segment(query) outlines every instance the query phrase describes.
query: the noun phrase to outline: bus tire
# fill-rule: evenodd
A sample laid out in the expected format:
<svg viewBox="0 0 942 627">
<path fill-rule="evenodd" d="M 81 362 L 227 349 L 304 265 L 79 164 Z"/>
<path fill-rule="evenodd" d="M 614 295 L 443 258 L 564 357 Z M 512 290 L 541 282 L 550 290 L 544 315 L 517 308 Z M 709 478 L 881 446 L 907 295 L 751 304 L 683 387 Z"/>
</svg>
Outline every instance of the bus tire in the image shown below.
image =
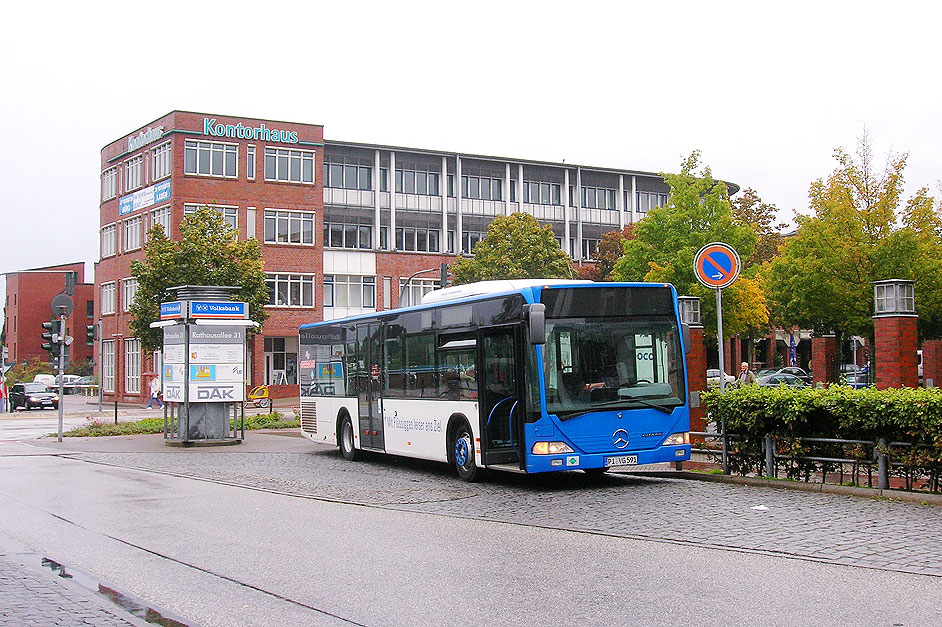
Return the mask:
<svg viewBox="0 0 942 627">
<path fill-rule="evenodd" d="M 340 421 L 338 432 L 338 442 L 343 458 L 349 461 L 356 461 L 360 456 L 360 451 L 355 448 L 354 439 L 354 431 L 351 419 L 348 415 L 344 414 Z"/>
<path fill-rule="evenodd" d="M 461 420 L 455 425 L 450 442 L 451 456 L 459 479 L 468 482 L 476 482 L 483 478 L 484 470 L 476 466 L 474 456 L 474 443 L 471 429 L 466 420 Z"/>
<path fill-rule="evenodd" d="M 584 468 L 582 469 L 585 474 L 591 477 L 597 477 L 601 476 L 605 474 L 609 471 L 609 467 L 599 467 L 595 468 Z"/>
</svg>

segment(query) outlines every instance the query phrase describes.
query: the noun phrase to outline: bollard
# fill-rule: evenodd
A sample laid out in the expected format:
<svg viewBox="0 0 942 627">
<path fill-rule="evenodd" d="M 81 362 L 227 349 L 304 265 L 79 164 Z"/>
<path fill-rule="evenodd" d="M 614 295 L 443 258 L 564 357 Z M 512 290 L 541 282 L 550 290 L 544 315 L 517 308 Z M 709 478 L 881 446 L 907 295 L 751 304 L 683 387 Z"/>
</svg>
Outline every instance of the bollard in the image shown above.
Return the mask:
<svg viewBox="0 0 942 627">
<path fill-rule="evenodd" d="M 118 403 L 116 400 L 114 403 L 114 424 L 117 425 L 118 423 Z"/>
<path fill-rule="evenodd" d="M 728 438 L 726 428 L 725 415 L 721 419 L 722 450 L 722 468 L 724 476 L 729 474 L 728 459 Z M 722 375 L 722 369 L 721 372 L 721 381 L 723 380 Z"/>
<path fill-rule="evenodd" d="M 887 442 L 885 438 L 880 438 L 878 441 L 877 455 L 878 467 L 878 488 L 882 490 L 889 489 L 889 469 L 888 456 L 886 452 L 887 446 Z"/>
<path fill-rule="evenodd" d="M 771 436 L 766 436 L 764 441 L 765 455 L 765 471 L 767 477 L 774 477 L 774 442 Z"/>
</svg>

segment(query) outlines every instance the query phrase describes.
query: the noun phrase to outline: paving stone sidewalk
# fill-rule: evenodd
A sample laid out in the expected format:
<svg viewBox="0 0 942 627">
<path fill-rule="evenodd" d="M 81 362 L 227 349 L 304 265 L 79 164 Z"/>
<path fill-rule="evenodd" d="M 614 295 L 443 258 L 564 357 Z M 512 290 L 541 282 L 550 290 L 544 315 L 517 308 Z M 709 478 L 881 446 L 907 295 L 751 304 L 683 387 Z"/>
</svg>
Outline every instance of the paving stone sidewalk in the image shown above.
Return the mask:
<svg viewBox="0 0 942 627">
<path fill-rule="evenodd" d="M 109 610 L 107 602 L 96 597 L 93 592 L 52 573 L 46 574 L 24 565 L 15 553 L 0 552 L 0 625 L 5 627 L 70 626 L 92 625 L 98 627 L 143 627 L 148 624 L 116 608 Z"/>
</svg>

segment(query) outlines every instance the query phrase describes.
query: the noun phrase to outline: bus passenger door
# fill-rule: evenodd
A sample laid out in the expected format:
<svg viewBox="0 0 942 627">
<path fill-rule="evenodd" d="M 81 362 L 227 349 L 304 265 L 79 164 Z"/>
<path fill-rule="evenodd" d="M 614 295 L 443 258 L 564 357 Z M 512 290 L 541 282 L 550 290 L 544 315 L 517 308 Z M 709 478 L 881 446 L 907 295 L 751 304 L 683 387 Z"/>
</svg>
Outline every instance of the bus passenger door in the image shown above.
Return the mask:
<svg viewBox="0 0 942 627">
<path fill-rule="evenodd" d="M 514 326 L 482 330 L 478 344 L 481 350 L 478 357 L 479 371 L 479 400 L 482 440 L 482 454 L 485 465 L 518 463 L 520 459 L 519 451 L 524 413 L 522 388 L 522 361 L 517 351 L 519 328 Z"/>
<path fill-rule="evenodd" d="M 381 327 L 379 323 L 365 323 L 357 326 L 356 331 L 361 374 L 358 389 L 359 425 L 361 446 L 365 448 L 384 449 L 383 428 L 381 406 L 382 373 L 381 366 Z"/>
</svg>

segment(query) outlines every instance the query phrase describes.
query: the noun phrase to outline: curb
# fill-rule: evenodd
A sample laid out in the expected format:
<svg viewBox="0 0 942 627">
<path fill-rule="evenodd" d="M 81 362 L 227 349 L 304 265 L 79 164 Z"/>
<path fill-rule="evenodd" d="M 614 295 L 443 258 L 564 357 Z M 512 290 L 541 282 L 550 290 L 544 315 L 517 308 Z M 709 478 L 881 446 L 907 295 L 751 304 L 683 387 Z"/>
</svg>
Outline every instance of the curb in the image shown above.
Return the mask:
<svg viewBox="0 0 942 627">
<path fill-rule="evenodd" d="M 623 473 L 638 476 L 650 476 L 742 485 L 796 490 L 806 492 L 813 492 L 882 499 L 921 504 L 942 506 L 942 494 L 937 494 L 868 488 L 827 484 L 798 482 L 787 480 L 774 480 L 758 477 L 746 477 L 727 475 L 710 474 L 680 470 L 678 471 L 632 471 Z"/>
</svg>

